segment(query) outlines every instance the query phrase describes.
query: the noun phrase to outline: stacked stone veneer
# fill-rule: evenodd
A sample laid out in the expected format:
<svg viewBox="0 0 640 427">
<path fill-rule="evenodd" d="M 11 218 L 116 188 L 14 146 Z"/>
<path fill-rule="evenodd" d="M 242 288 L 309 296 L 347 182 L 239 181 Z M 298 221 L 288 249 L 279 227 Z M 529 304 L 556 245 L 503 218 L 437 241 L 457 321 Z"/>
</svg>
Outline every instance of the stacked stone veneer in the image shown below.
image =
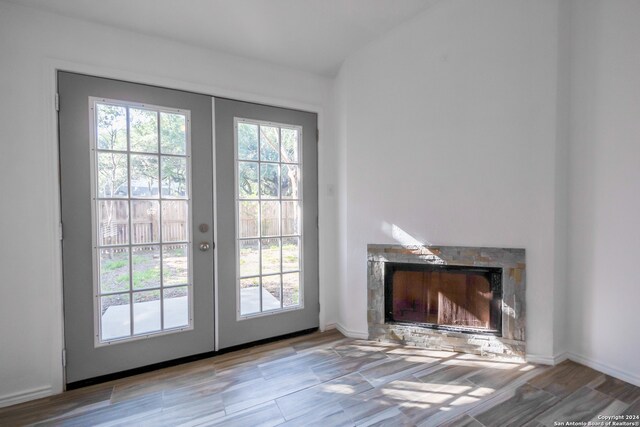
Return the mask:
<svg viewBox="0 0 640 427">
<path fill-rule="evenodd" d="M 409 246 L 368 244 L 368 325 L 369 339 L 383 341 L 391 341 L 428 348 L 486 355 L 487 356 L 525 359 L 525 317 L 526 313 L 525 300 L 525 276 L 526 269 L 524 249 L 460 247 L 448 246 Z M 458 332 L 411 326 L 385 323 L 385 287 L 385 262 L 467 266 L 502 267 L 502 336 Z"/>
</svg>

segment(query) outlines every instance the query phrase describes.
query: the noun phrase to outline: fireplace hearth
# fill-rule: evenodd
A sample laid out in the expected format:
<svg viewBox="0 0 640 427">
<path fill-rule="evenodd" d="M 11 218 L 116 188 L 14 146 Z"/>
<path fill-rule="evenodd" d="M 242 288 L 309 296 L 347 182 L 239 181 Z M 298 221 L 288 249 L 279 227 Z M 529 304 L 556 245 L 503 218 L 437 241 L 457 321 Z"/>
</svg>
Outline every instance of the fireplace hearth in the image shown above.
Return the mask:
<svg viewBox="0 0 640 427">
<path fill-rule="evenodd" d="M 396 342 L 440 350 L 447 350 L 522 360 L 525 355 L 525 323 L 526 318 L 525 295 L 526 266 L 524 249 L 472 247 L 378 245 L 368 245 L 368 313 L 369 339 Z"/>
</svg>

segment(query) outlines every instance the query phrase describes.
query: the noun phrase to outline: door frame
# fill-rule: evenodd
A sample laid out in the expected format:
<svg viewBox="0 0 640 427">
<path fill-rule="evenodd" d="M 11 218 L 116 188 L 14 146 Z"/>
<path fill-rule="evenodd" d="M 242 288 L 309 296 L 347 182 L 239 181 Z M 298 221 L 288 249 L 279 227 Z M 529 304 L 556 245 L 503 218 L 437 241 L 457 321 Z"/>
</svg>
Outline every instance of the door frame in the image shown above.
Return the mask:
<svg viewBox="0 0 640 427">
<path fill-rule="evenodd" d="M 60 163 L 58 117 L 57 105 L 58 99 L 57 75 L 59 71 L 75 73 L 196 93 L 212 97 L 212 139 L 213 165 L 216 161 L 215 114 L 215 97 L 224 98 L 316 113 L 318 117 L 318 131 L 323 130 L 324 120 L 323 107 L 319 105 L 302 103 L 280 98 L 235 90 L 231 90 L 209 85 L 197 84 L 183 80 L 163 77 L 156 75 L 52 58 L 48 58 L 43 62 L 42 79 L 43 94 L 42 105 L 49 114 L 45 113 L 43 126 L 46 131 L 45 136 L 48 140 L 45 146 L 50 162 L 48 173 L 51 185 L 50 189 L 54 201 L 44 213 L 51 233 L 43 239 L 50 244 L 54 258 L 51 271 L 51 300 L 52 311 L 58 315 L 48 323 L 52 326 L 51 359 L 51 387 L 35 391 L 30 397 L 43 397 L 61 392 L 66 389 L 65 368 L 65 359 L 62 240 Z M 325 245 L 319 234 L 319 298 L 321 305 L 319 316 L 319 330 L 335 329 L 336 324 L 327 324 L 324 310 L 326 291 L 324 287 L 322 250 Z M 214 250 L 214 351 L 219 350 L 218 317 L 218 252 Z M 217 215 L 216 173 L 213 173 L 213 206 L 214 212 L 213 225 L 214 244 L 217 237 Z M 318 149 L 318 176 L 319 188 L 321 181 L 321 166 L 325 163 Z M 322 205 L 319 191 L 318 203 L 319 207 L 318 217 L 319 227 L 323 224 Z M 318 148 L 320 143 L 318 136 Z"/>
</svg>

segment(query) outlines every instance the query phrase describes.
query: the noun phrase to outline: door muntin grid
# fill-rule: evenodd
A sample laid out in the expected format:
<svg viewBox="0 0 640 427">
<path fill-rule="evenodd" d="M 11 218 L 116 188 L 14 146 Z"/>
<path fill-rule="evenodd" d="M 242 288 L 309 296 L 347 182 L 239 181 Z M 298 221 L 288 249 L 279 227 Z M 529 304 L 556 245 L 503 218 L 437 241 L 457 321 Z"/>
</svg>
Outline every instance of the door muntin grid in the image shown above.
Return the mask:
<svg viewBox="0 0 640 427">
<path fill-rule="evenodd" d="M 302 127 L 285 124 L 240 118 L 234 118 L 234 152 L 235 186 L 237 319 L 240 320 L 304 308 L 303 264 L 303 198 Z M 255 129 L 255 153 L 247 151 L 241 133 L 248 128 Z M 249 218 L 249 223 L 253 222 L 253 227 L 247 227 L 247 211 L 253 211 L 253 218 Z M 263 137 L 271 140 L 271 146 L 263 146 Z M 274 189 L 273 180 L 274 176 L 278 184 Z"/>
<path fill-rule="evenodd" d="M 91 133 L 91 186 L 94 307 L 94 343 L 97 347 L 193 329 L 191 196 L 190 111 L 110 99 L 89 97 L 89 106 Z M 143 121 L 146 134 L 140 135 L 138 118 Z M 109 175 L 112 182 L 105 186 L 105 175 Z M 105 144 L 105 125 L 110 142 Z"/>
</svg>

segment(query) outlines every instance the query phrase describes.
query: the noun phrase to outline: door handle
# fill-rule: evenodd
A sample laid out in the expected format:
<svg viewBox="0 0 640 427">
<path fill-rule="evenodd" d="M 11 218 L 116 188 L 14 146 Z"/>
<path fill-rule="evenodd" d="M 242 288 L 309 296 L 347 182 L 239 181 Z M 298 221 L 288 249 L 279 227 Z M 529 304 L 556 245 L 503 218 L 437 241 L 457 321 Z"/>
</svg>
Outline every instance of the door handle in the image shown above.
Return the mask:
<svg viewBox="0 0 640 427">
<path fill-rule="evenodd" d="M 211 246 L 209 243 L 209 242 L 204 241 L 200 243 L 199 246 L 200 251 L 205 252 L 209 250 Z"/>
</svg>

